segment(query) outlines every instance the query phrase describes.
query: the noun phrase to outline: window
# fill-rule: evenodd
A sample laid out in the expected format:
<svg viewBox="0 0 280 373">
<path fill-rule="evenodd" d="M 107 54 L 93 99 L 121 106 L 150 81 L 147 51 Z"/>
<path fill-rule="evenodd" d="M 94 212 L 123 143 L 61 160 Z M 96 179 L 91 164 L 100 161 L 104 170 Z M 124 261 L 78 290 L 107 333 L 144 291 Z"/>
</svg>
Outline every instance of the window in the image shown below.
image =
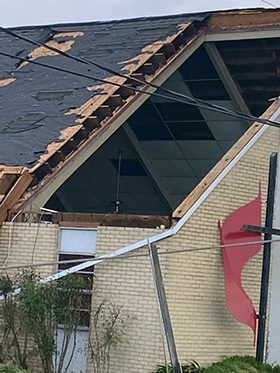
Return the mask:
<svg viewBox="0 0 280 373">
<path fill-rule="evenodd" d="M 88 328 L 90 323 L 90 312 L 92 292 L 93 274 L 94 267 L 92 266 L 79 272 L 82 276 L 86 276 L 89 281 L 89 284 L 82 295 L 86 297 L 81 310 L 79 307 L 79 313 L 81 316 L 81 324 L 76 332 L 75 337 L 71 334 L 70 344 L 70 348 L 68 348 L 64 362 L 63 371 L 65 371 L 67 364 L 71 358 L 71 362 L 66 371 L 86 373 L 87 359 L 89 332 Z M 97 229 L 73 228 L 60 228 L 60 234 L 58 258 L 60 262 L 66 260 L 91 258 L 95 256 Z M 65 323 L 61 322 L 56 332 L 56 341 L 58 348 L 60 352 L 65 339 Z M 75 266 L 80 263 L 66 263 L 58 265 L 58 272 Z M 59 354 L 54 356 L 54 361 L 55 371 L 59 363 Z"/>
<path fill-rule="evenodd" d="M 97 229 L 75 228 L 60 228 L 60 237 L 58 259 L 60 261 L 85 259 L 95 257 Z M 85 302 L 86 307 L 80 310 L 82 321 L 82 326 L 89 327 L 90 319 L 90 310 L 92 290 L 94 266 L 92 266 L 76 272 L 86 277 L 86 282 L 87 286 L 84 290 Z M 58 265 L 58 271 L 60 271 L 68 269 L 80 263 L 62 263 Z"/>
<path fill-rule="evenodd" d="M 60 252 L 84 254 L 89 256 L 93 256 L 95 254 L 96 246 L 97 229 L 78 228 L 74 228 L 60 228 Z"/>
</svg>

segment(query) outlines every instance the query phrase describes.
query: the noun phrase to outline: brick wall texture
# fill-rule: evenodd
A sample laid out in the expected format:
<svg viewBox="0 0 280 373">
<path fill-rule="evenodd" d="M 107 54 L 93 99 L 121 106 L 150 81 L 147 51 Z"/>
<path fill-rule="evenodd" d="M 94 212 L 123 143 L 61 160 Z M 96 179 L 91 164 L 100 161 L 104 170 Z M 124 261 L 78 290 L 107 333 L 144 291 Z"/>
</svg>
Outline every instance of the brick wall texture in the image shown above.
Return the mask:
<svg viewBox="0 0 280 373">
<path fill-rule="evenodd" d="M 43 223 L 39 224 L 19 223 L 11 223 L 5 222 L 0 229 L 0 262 L 2 266 L 5 261 L 8 253 L 8 247 L 10 246 L 9 258 L 7 262 L 7 267 L 12 266 L 24 265 L 31 262 L 34 250 L 34 263 L 54 262 L 57 258 L 58 238 L 58 226 Z M 38 358 L 32 358 L 28 366 L 32 373 L 41 373 L 43 372 L 40 359 Z M 48 266 L 46 267 L 39 267 L 36 271 L 42 276 L 46 276 L 54 272 L 56 266 Z M 5 272 L 11 276 L 15 275 L 20 270 L 14 269 L 7 269 Z"/>
<path fill-rule="evenodd" d="M 255 354 L 252 331 L 246 326 L 236 322 L 227 310 L 224 300 L 224 280 L 221 249 L 166 255 L 162 255 L 160 259 L 173 327 L 180 360 L 195 359 L 202 365 L 206 365 L 225 356 L 237 354 Z M 120 306 L 134 319 L 127 335 L 128 344 L 120 344 L 112 355 L 111 366 L 117 371 L 124 371 L 134 373 L 150 372 L 156 364 L 164 361 L 160 326 L 150 261 L 149 256 L 122 260 L 106 261 L 95 268 L 95 290 L 93 298 L 93 312 L 102 299 L 108 299 Z M 162 250 L 185 249 L 189 247 L 199 247 L 219 244 L 219 235 L 217 227 L 218 219 L 224 220 L 233 210 L 255 198 L 258 192 L 258 182 L 262 181 L 263 213 L 265 212 L 265 202 L 269 165 L 269 157 L 272 151 L 278 151 L 279 143 L 279 131 L 271 126 L 211 193 L 176 235 L 157 244 Z M 97 255 L 112 251 L 123 246 L 154 234 L 158 231 L 129 228 L 100 227 L 98 231 L 97 248 Z M 256 308 L 258 308 L 262 252 L 247 264 L 243 272 L 243 285 L 252 299 Z M 147 248 L 143 248 L 133 253 L 147 253 Z M 94 372 L 89 364 L 88 373 Z"/>
<path fill-rule="evenodd" d="M 252 331 L 247 327 L 235 321 L 229 313 L 224 302 L 224 282 L 221 249 L 159 256 L 161 264 L 173 327 L 180 360 L 195 359 L 202 365 L 206 365 L 224 356 L 238 354 L 255 354 Z M 119 306 L 131 317 L 132 323 L 126 334 L 127 343 L 120 344 L 112 351 L 111 362 L 111 372 L 116 371 L 135 373 L 151 372 L 155 365 L 164 361 L 163 347 L 161 338 L 162 328 L 159 318 L 154 284 L 149 255 L 125 259 L 106 261 L 95 267 L 94 290 L 92 300 L 92 313 L 96 310 L 102 300 L 107 299 Z M 255 198 L 258 192 L 258 182 L 262 181 L 263 211 L 265 211 L 265 200 L 267 185 L 269 158 L 271 152 L 279 150 L 279 131 L 271 126 L 211 193 L 176 235 L 157 244 L 161 251 L 213 245 L 219 245 L 219 235 L 217 227 L 218 218 L 224 220 L 233 210 Z M 56 259 L 59 229 L 57 225 L 41 225 L 38 232 L 38 224 L 15 223 L 12 228 L 12 243 L 8 265 L 25 263 L 31 260 L 36 235 L 35 262 L 51 261 Z M 152 236 L 162 231 L 155 229 L 108 227 L 98 227 L 97 244 L 97 256 L 110 252 L 147 237 Z M 261 253 L 248 263 L 243 272 L 244 286 L 257 308 L 259 296 L 261 265 Z M 2 264 L 6 257 L 9 238 L 10 223 L 5 223 L 0 230 L 0 260 Z M 54 266 L 41 269 L 42 276 L 54 272 Z M 147 254 L 149 250 L 145 247 L 133 252 L 133 254 Z M 87 373 L 93 373 L 89 355 Z M 41 372 L 38 367 L 32 371 Z"/>
<path fill-rule="evenodd" d="M 53 224 L 20 223 L 16 222 L 13 223 L 5 222 L 0 229 L 0 261 L 2 265 L 7 258 L 10 239 L 10 243 L 9 258 L 6 265 L 9 266 L 23 265 L 27 263 L 31 263 L 32 257 L 34 255 L 34 264 L 38 263 L 51 262 L 55 261 L 57 257 L 58 239 L 58 226 Z M 53 273 L 55 266 L 48 266 L 39 268 L 38 271 L 43 276 Z M 8 270 L 9 275 L 18 271 L 16 270 Z"/>
</svg>

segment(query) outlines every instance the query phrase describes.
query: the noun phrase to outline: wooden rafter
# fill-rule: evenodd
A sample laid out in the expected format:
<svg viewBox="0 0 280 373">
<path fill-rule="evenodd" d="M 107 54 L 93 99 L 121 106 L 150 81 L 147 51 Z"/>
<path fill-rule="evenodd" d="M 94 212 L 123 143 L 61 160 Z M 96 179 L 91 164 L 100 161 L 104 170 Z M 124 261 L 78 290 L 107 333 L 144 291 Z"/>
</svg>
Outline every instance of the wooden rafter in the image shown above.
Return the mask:
<svg viewBox="0 0 280 373">
<path fill-rule="evenodd" d="M 3 199 L 0 205 L 0 226 L 6 218 L 8 213 L 8 210 L 12 208 L 14 205 L 21 197 L 33 179 L 28 170 L 24 170 L 16 182 L 9 191 Z"/>
<path fill-rule="evenodd" d="M 12 185 L 15 181 L 17 179 L 17 175 L 15 174 L 10 174 L 6 173 L 8 174 L 4 174 L 0 180 L 0 195 L 4 195 L 8 192 Z"/>
</svg>

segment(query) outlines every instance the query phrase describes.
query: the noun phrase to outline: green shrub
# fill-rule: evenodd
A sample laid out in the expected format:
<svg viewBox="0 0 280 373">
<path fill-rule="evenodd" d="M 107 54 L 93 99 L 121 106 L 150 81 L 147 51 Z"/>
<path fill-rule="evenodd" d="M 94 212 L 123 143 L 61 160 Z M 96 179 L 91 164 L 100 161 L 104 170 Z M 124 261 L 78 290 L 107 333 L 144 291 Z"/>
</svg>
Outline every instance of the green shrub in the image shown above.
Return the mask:
<svg viewBox="0 0 280 373">
<path fill-rule="evenodd" d="M 196 361 L 192 360 L 192 361 L 182 364 L 182 372 L 185 373 L 202 373 L 203 371 L 203 370 Z M 166 373 L 166 366 L 164 365 L 158 365 L 155 371 L 151 372 L 154 373 Z M 173 373 L 173 369 L 171 365 L 169 363 L 168 368 L 168 373 Z"/>
<path fill-rule="evenodd" d="M 275 366 L 268 364 L 263 364 L 265 363 L 258 364 L 254 357 L 250 356 L 234 356 L 225 359 L 219 362 L 213 364 L 209 367 L 204 370 L 204 373 L 280 373 L 280 366 Z"/>
<path fill-rule="evenodd" d="M 182 364 L 182 369 L 183 373 L 247 373 L 280 373 L 280 365 L 273 365 L 262 363 L 258 364 L 254 357 L 250 356 L 234 356 L 223 359 L 222 361 L 214 363 L 210 367 L 206 368 L 201 368 L 198 363 L 194 360 L 185 364 Z M 156 369 L 151 373 L 166 373 L 166 365 L 158 365 Z M 168 365 L 168 373 L 173 373 L 172 365 Z"/>
<path fill-rule="evenodd" d="M 24 370 L 16 366 L 9 364 L 0 364 L 0 373 L 28 373 L 28 371 L 26 370 Z"/>
</svg>

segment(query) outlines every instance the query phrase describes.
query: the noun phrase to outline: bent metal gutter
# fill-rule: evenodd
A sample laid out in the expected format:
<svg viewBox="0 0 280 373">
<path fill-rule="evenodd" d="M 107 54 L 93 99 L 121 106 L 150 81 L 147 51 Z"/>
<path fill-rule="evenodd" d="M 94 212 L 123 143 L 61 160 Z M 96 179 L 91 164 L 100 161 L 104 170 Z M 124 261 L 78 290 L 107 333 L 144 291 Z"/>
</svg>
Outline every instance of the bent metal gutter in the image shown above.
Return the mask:
<svg viewBox="0 0 280 373">
<path fill-rule="evenodd" d="M 175 226 L 163 232 L 136 242 L 132 244 L 125 246 L 110 253 L 105 254 L 92 261 L 89 261 L 79 264 L 68 269 L 46 277 L 39 282 L 43 284 L 63 277 L 69 274 L 77 272 L 89 267 L 94 266 L 102 262 L 106 259 L 117 257 L 145 246 L 162 240 L 175 235 L 183 226 L 202 203 L 223 179 L 236 164 L 265 132 L 269 127 L 269 125 L 263 125 L 260 129 L 229 164 L 227 166 L 218 176 L 213 182 L 198 199 L 195 203 L 184 215 Z M 269 119 L 274 121 L 280 114 L 280 109 L 279 107 Z M 22 290 L 19 288 L 12 293 L 14 296 Z M 0 296 L 0 300 L 4 300 L 4 295 Z"/>
</svg>

